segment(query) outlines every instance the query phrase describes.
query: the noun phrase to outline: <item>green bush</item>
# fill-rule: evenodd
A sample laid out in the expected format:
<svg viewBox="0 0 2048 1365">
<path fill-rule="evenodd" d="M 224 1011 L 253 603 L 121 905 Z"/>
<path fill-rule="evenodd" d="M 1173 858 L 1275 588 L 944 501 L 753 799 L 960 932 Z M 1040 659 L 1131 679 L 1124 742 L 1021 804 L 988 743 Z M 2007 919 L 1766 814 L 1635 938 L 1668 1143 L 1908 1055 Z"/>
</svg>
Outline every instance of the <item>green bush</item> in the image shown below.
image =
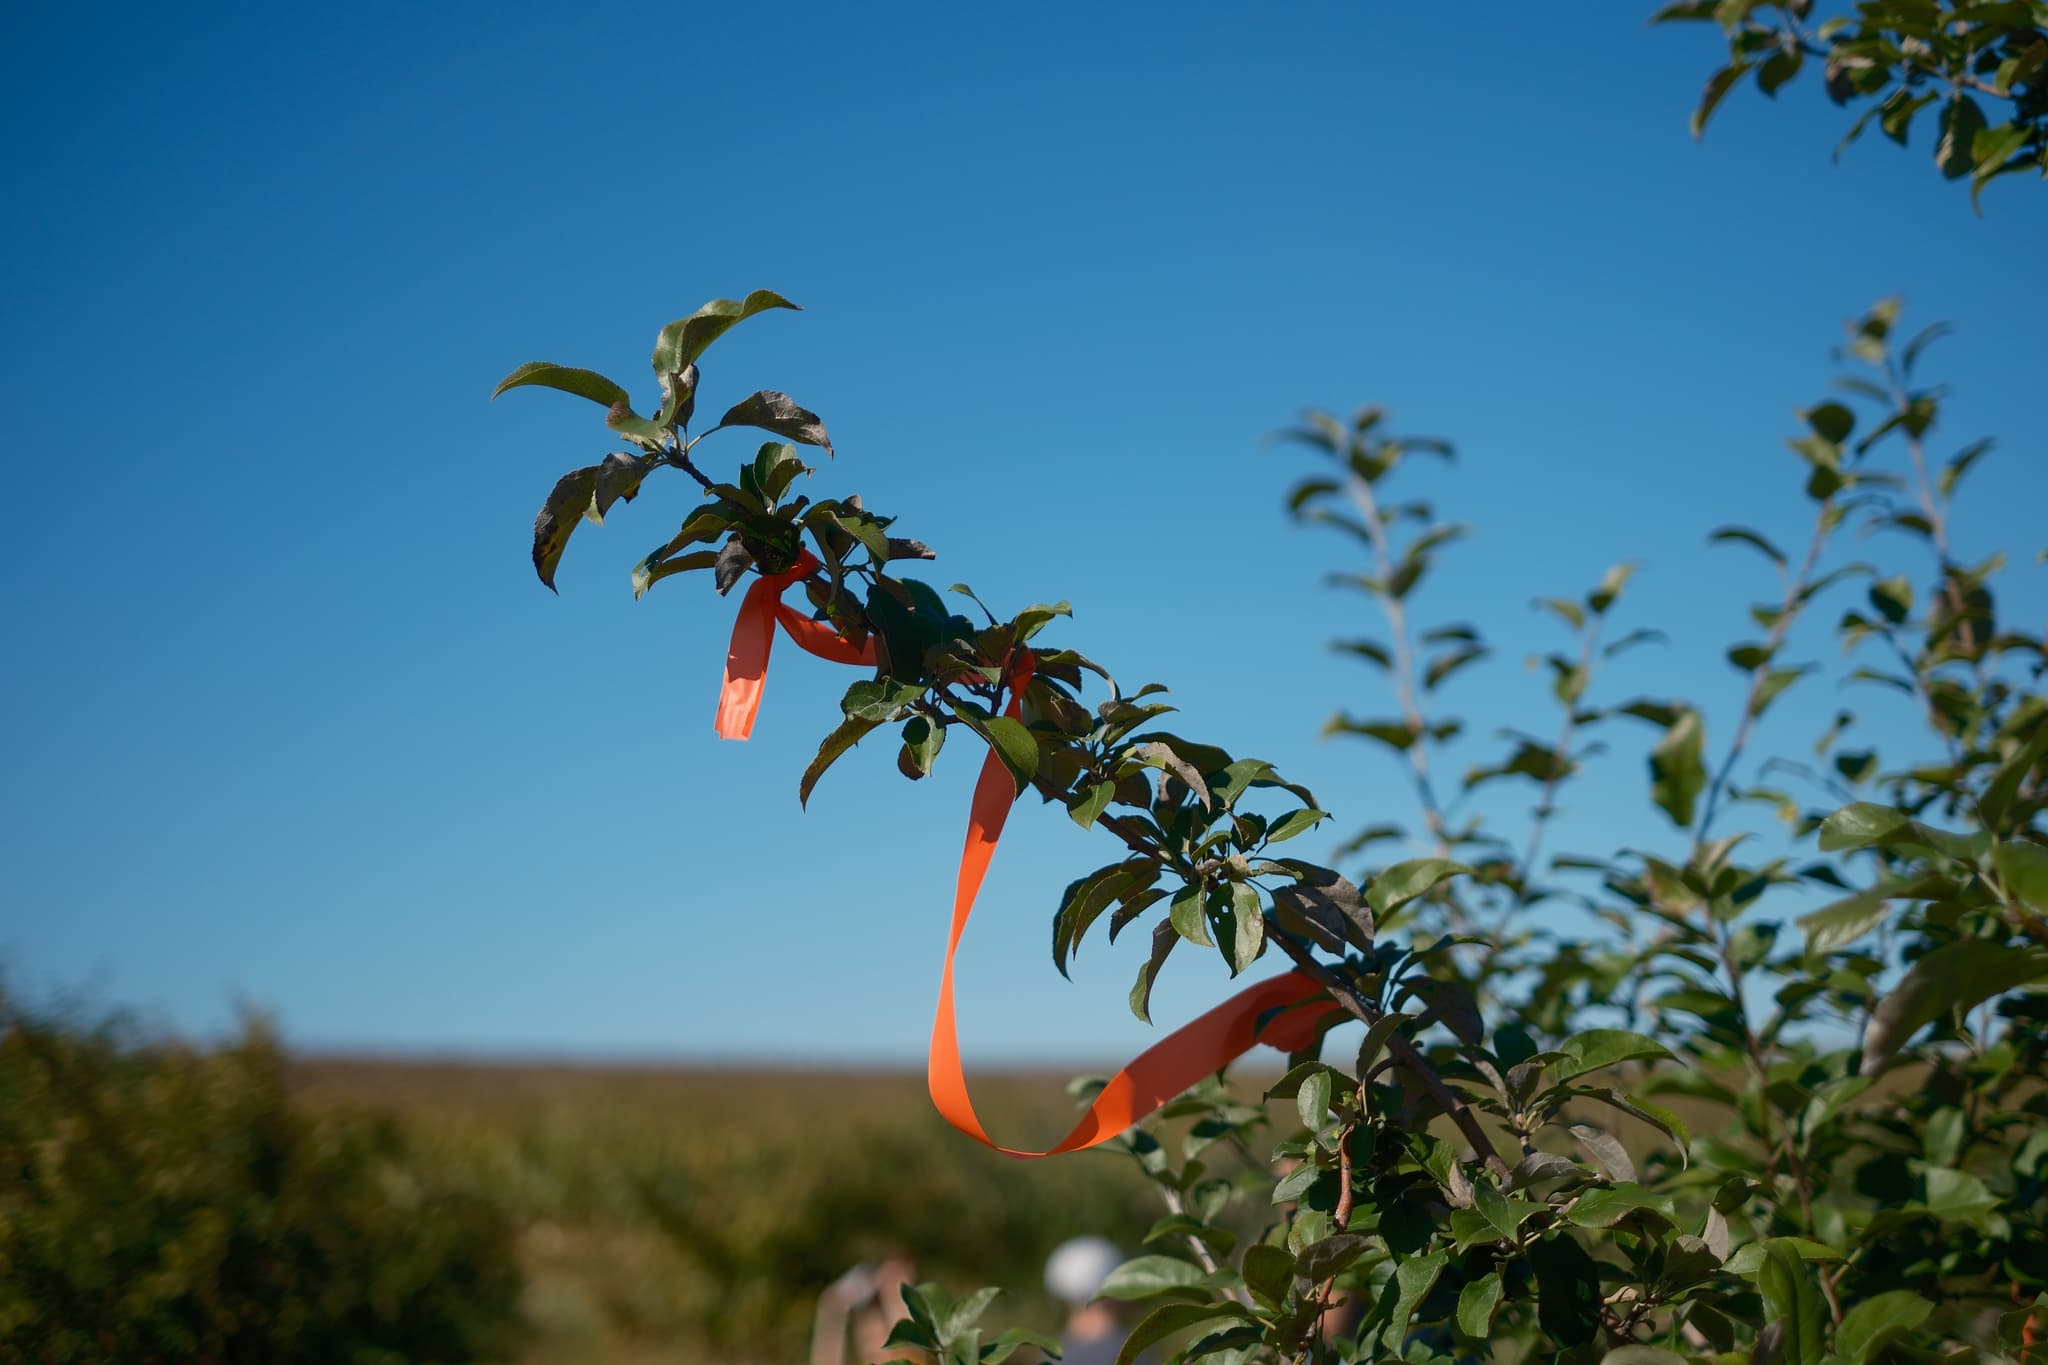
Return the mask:
<svg viewBox="0 0 2048 1365">
<path fill-rule="evenodd" d="M 518 1294 L 509 1227 L 494 1208 L 423 1179 L 394 1126 L 374 1118 L 304 1114 L 287 1101 L 280 1050 L 260 1027 L 250 1026 L 236 1044 L 216 1051 L 147 1043 L 115 1023 L 83 1027 L 39 1015 L 0 994 L 0 1361 L 457 1362 L 500 1357 Z"/>
</svg>

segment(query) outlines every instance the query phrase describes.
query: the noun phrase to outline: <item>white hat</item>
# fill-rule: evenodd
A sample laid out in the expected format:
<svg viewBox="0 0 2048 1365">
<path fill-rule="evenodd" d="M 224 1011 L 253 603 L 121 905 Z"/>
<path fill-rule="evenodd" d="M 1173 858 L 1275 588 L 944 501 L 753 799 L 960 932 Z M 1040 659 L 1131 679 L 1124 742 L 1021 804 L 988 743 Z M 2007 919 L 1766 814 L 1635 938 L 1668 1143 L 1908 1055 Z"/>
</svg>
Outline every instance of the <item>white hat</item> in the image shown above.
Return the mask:
<svg viewBox="0 0 2048 1365">
<path fill-rule="evenodd" d="M 1079 1307 L 1092 1301 L 1111 1272 L 1123 1262 L 1123 1253 L 1111 1242 L 1098 1236 L 1080 1236 L 1062 1243 L 1049 1256 L 1045 1270 L 1045 1286 L 1055 1297 L 1071 1306 Z"/>
</svg>

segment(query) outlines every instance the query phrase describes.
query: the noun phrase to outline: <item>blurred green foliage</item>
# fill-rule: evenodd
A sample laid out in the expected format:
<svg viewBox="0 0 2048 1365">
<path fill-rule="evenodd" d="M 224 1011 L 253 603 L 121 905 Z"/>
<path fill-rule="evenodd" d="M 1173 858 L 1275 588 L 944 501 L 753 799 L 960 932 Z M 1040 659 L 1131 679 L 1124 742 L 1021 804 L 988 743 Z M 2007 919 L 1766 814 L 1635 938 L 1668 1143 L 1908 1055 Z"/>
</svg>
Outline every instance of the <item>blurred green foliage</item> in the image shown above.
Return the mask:
<svg viewBox="0 0 2048 1365">
<path fill-rule="evenodd" d="M 30 1012 L 0 993 L 0 1360 L 30 1362 L 284 1361 L 371 1365 L 501 1359 L 510 1342 L 518 1289 L 510 1226 L 492 1203 L 429 1176 L 392 1123 L 361 1116 L 307 1114 L 288 1099 L 283 1059 L 273 1039 L 253 1024 L 234 1045 L 212 1051 L 148 1044 L 120 1024 L 80 1025 Z"/>
<path fill-rule="evenodd" d="M 1077 1232 L 1099 1233 L 1133 1249 L 1157 1215 L 1156 1197 L 1128 1161 L 1097 1153 L 1055 1162 L 1019 1163 L 961 1141 L 931 1110 L 920 1074 L 468 1064 L 426 1065 L 332 1059 L 303 1061 L 293 1068 L 300 1100 L 319 1113 L 383 1106 L 395 1115 L 426 1170 L 484 1191 L 516 1226 L 525 1287 L 520 1359 L 530 1365 L 576 1362 L 782 1361 L 803 1359 L 819 1291 L 852 1266 L 900 1253 L 916 1259 L 919 1277 L 963 1290 L 987 1281 L 1006 1285 L 1005 1317 L 1049 1328 L 1060 1316 L 1038 1287 L 1045 1255 Z M 993 1075 L 976 1094 L 989 1121 L 1030 1138 L 1058 1135 L 1073 1118 L 1056 1074 Z"/>
</svg>

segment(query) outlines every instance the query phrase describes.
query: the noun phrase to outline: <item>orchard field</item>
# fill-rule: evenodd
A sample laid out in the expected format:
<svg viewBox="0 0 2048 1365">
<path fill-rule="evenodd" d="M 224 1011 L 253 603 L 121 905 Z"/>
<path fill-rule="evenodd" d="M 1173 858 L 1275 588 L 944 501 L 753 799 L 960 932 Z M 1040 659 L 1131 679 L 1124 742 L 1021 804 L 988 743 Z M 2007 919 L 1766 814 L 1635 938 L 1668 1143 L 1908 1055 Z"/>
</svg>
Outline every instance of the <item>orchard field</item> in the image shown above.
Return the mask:
<svg viewBox="0 0 2048 1365">
<path fill-rule="evenodd" d="M 391 1112 L 434 1177 L 465 1183 L 508 1214 L 523 1282 L 517 1360 L 535 1365 L 671 1365 L 804 1359 L 817 1291 L 855 1263 L 906 1250 L 918 1259 L 920 1275 L 961 1291 L 986 1282 L 1012 1286 L 1008 1317 L 1051 1330 L 1057 1311 L 1039 1295 L 1039 1269 L 1052 1246 L 1080 1232 L 1099 1233 L 1133 1249 L 1161 1210 L 1126 1158 L 1107 1153 L 1021 1164 L 959 1139 L 930 1109 L 921 1073 L 419 1062 L 311 1057 L 291 1064 L 292 1089 L 311 1110 Z M 1028 1139 L 1054 1137 L 1072 1121 L 1062 1074 L 1013 1072 L 977 1081 L 991 1121 Z"/>
</svg>

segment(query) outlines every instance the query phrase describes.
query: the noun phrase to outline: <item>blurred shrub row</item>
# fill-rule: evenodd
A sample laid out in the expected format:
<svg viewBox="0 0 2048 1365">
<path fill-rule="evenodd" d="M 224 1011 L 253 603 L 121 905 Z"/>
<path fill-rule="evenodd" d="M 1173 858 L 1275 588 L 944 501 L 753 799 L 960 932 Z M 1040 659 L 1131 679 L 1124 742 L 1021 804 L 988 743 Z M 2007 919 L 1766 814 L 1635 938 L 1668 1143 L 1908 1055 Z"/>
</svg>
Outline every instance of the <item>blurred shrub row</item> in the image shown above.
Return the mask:
<svg viewBox="0 0 2048 1365">
<path fill-rule="evenodd" d="M 923 1276 L 959 1287 L 994 1281 L 1017 1287 L 1008 1314 L 1050 1328 L 1058 1315 L 1036 1292 L 1045 1253 L 1075 1232 L 1104 1233 L 1134 1250 L 1159 1211 L 1133 1166 L 1114 1156 L 1019 1164 L 959 1141 L 933 1116 L 915 1076 L 291 1060 L 259 1025 L 217 1050 L 163 1043 L 130 1026 L 29 1008 L 0 991 L 0 1362 L 333 1362 L 348 1365 L 516 1360 L 529 1364 L 802 1360 L 818 1292 L 857 1262 L 909 1254 Z M 1041 1075 L 989 1080 L 988 1119 L 1028 1138 L 1071 1121 L 1057 1081 Z"/>
<path fill-rule="evenodd" d="M 464 1361 L 502 1357 L 513 1336 L 518 1290 L 511 1225 L 494 1204 L 430 1179 L 390 1121 L 333 1113 L 311 1116 L 288 1098 L 283 1059 L 272 1039 L 253 1026 L 236 1045 L 212 1052 L 146 1043 L 120 1024 L 80 1025 L 33 1013 L 0 994 L 0 1360 L 31 1362 L 331 1362 L 359 1365 Z"/>
</svg>

